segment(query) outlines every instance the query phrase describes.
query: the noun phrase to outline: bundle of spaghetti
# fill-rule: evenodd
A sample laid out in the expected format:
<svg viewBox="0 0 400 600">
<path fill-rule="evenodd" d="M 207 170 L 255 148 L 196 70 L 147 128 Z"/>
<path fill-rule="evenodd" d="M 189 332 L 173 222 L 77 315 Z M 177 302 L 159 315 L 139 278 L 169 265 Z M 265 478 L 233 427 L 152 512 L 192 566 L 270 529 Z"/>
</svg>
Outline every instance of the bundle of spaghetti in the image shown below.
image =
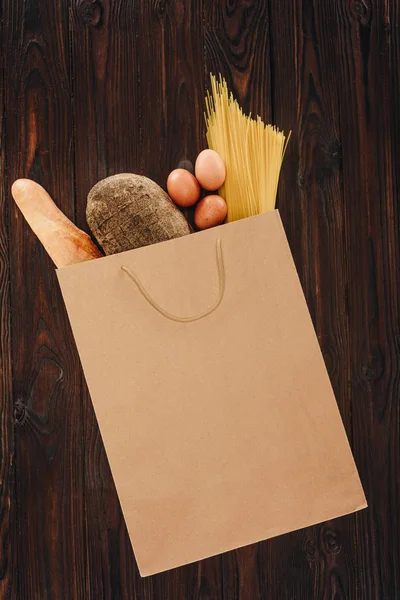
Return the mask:
<svg viewBox="0 0 400 600">
<path fill-rule="evenodd" d="M 211 74 L 211 89 L 206 98 L 206 109 L 207 139 L 209 147 L 219 153 L 225 163 L 227 175 L 226 180 L 219 193 L 226 200 L 228 208 L 228 222 L 252 216 L 275 209 L 279 177 L 287 143 L 284 133 L 275 127 L 264 123 L 260 117 L 253 119 L 251 115 L 246 116 L 231 92 L 230 94 L 226 81 L 220 75 L 219 80 Z"/>
</svg>

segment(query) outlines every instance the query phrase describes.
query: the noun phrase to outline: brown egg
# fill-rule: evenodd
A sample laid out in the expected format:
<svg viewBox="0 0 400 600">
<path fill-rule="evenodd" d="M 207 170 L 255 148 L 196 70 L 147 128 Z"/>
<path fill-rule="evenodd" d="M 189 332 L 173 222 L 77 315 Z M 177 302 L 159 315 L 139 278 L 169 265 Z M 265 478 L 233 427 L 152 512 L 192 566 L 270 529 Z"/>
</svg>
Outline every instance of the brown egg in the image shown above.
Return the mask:
<svg viewBox="0 0 400 600">
<path fill-rule="evenodd" d="M 201 152 L 196 160 L 195 169 L 195 175 L 200 184 L 205 190 L 212 191 L 219 189 L 224 183 L 226 176 L 226 170 L 224 162 L 218 153 L 210 149 L 208 149 Z"/>
<path fill-rule="evenodd" d="M 196 203 L 200 196 L 200 187 L 196 178 L 188 171 L 184 169 L 178 168 L 171 172 L 167 181 L 167 186 L 168 194 L 176 204 L 182 207 L 190 207 Z"/>
<path fill-rule="evenodd" d="M 203 198 L 196 207 L 194 218 L 197 228 L 203 230 L 219 225 L 224 221 L 227 215 L 227 205 L 225 201 L 221 196 L 215 195 L 210 195 Z"/>
</svg>

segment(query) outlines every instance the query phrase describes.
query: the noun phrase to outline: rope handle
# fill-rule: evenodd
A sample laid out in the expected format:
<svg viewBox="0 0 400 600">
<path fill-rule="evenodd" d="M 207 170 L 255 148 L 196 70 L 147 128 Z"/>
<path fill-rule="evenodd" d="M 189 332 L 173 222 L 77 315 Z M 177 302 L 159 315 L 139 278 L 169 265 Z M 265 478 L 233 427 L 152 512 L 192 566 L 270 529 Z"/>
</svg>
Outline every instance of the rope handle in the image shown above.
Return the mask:
<svg viewBox="0 0 400 600">
<path fill-rule="evenodd" d="M 217 310 L 223 300 L 225 292 L 226 284 L 225 268 L 224 264 L 221 239 L 217 239 L 216 244 L 216 259 L 218 271 L 219 285 L 219 293 L 216 302 L 209 308 L 200 314 L 190 317 L 183 317 L 174 315 L 166 311 L 152 298 L 139 279 L 127 266 L 121 266 L 121 270 L 126 273 L 136 286 L 143 297 L 153 308 L 166 318 L 173 321 L 181 323 L 191 323 L 202 319 L 208 316 Z"/>
</svg>

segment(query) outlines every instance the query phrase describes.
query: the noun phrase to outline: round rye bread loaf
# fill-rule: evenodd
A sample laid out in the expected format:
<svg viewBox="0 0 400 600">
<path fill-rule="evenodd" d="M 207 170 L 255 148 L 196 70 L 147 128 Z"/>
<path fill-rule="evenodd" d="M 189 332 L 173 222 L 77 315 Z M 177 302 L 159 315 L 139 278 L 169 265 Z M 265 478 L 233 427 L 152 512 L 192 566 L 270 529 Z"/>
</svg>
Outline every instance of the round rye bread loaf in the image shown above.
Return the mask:
<svg viewBox="0 0 400 600">
<path fill-rule="evenodd" d="M 114 254 L 184 236 L 191 232 L 188 222 L 163 189 L 153 181 L 145 177 L 133 174 L 119 174 L 105 179 L 96 184 L 89 193 L 87 207 L 87 222 L 93 234 L 107 255 Z"/>
</svg>

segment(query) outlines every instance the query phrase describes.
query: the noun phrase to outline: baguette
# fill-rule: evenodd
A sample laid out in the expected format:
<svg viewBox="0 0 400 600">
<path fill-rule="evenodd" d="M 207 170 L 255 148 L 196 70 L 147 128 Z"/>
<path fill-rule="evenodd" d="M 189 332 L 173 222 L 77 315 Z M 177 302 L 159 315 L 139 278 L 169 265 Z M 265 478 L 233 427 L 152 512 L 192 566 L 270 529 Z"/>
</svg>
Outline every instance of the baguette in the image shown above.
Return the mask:
<svg viewBox="0 0 400 600">
<path fill-rule="evenodd" d="M 27 179 L 19 179 L 12 185 L 12 194 L 16 203 L 30 227 L 37 236 L 53 261 L 58 268 L 73 265 L 102 257 L 101 253 L 88 235 L 73 224 L 56 205 L 49 195 L 39 184 Z"/>
</svg>

